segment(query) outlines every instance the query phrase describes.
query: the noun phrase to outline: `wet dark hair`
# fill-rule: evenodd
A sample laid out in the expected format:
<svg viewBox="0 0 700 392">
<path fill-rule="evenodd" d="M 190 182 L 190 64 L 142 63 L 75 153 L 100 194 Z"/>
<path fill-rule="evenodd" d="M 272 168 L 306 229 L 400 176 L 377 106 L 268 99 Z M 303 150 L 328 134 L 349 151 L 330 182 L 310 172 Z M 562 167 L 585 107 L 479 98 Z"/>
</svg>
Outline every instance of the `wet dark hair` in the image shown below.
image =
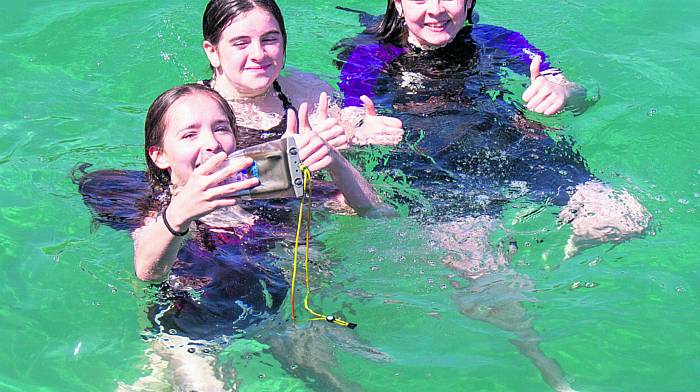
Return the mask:
<svg viewBox="0 0 700 392">
<path fill-rule="evenodd" d="M 404 18 L 400 16 L 393 0 L 387 0 L 387 8 L 383 20 L 376 26 L 370 29 L 369 32 L 373 34 L 379 39 L 383 41 L 401 46 L 405 46 L 407 42 L 408 30 L 404 22 Z M 476 4 L 476 0 L 465 0 L 465 7 L 467 7 L 467 21 L 471 24 L 473 24 L 472 15 L 473 17 L 473 11 Z"/>
<path fill-rule="evenodd" d="M 169 110 L 180 98 L 195 94 L 205 94 L 215 99 L 225 114 L 236 136 L 237 130 L 235 116 L 228 103 L 218 92 L 204 85 L 192 83 L 174 87 L 164 92 L 154 100 L 149 109 L 146 116 L 144 131 L 145 137 L 144 149 L 147 167 L 146 172 L 147 179 L 153 191 L 154 196 L 165 195 L 169 195 L 169 186 L 171 182 L 171 177 L 167 170 L 160 169 L 151 159 L 148 152 L 149 148 L 154 146 L 162 148 L 166 125 L 166 118 Z"/>
<path fill-rule="evenodd" d="M 283 17 L 280 9 L 274 0 L 210 0 L 205 9 L 202 22 L 203 39 L 208 41 L 213 45 L 217 45 L 221 37 L 222 32 L 228 27 L 235 18 L 242 14 L 252 10 L 257 7 L 262 9 L 271 14 L 275 19 L 279 26 L 283 41 L 283 47 L 286 54 L 287 35 Z"/>
</svg>

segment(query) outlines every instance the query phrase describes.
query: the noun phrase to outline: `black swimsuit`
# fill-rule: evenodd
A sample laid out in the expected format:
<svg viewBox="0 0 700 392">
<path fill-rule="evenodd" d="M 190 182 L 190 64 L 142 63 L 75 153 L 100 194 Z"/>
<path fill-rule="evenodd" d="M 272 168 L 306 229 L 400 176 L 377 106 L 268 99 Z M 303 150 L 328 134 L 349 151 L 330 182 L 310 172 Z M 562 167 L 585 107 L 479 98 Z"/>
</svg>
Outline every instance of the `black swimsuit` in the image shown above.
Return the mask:
<svg viewBox="0 0 700 392">
<path fill-rule="evenodd" d="M 392 115 L 401 119 L 406 129 L 404 140 L 377 168 L 394 176 L 403 174 L 413 187 L 420 189 L 428 203 L 418 203 L 414 200 L 405 200 L 416 213 L 440 219 L 451 219 L 457 216 L 487 214 L 498 215 L 505 204 L 523 196 L 536 201 L 546 200 L 564 206 L 575 186 L 594 178 L 570 140 L 564 137 L 553 139 L 545 126 L 528 119 L 508 101 L 509 92 L 502 84 L 502 67 L 512 61 L 512 56 L 473 39 L 470 27 L 466 27 L 445 47 L 429 51 L 417 49 L 401 50 L 398 55 L 382 51 L 390 60 L 383 63 L 371 87 L 375 104 L 394 109 Z M 346 80 L 346 84 L 362 87 L 365 75 L 358 71 L 356 80 Z M 376 66 L 368 59 L 363 63 L 348 63 L 348 67 Z M 350 45 L 348 52 L 355 49 Z"/>
<path fill-rule="evenodd" d="M 289 109 L 296 110 L 289 98 L 283 93 L 281 87 L 277 81 L 274 81 L 272 86 L 283 105 L 284 111 L 285 112 L 280 122 L 280 123 L 269 129 L 265 130 L 258 129 L 241 126 L 237 126 L 238 130 L 237 143 L 237 148 L 245 148 L 267 142 L 267 141 L 279 139 L 286 132 L 287 112 Z M 211 80 L 205 80 L 201 82 L 206 86 L 212 88 Z"/>
</svg>

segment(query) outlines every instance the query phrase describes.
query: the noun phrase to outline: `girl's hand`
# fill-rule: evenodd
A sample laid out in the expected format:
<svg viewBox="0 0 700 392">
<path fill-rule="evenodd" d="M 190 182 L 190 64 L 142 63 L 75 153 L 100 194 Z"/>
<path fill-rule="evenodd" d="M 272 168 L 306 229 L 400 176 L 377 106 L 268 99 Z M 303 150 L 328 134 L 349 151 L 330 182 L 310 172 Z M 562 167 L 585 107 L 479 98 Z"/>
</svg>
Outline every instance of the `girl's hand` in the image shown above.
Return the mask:
<svg viewBox="0 0 700 392">
<path fill-rule="evenodd" d="M 308 118 L 308 103 L 302 103 L 299 108 L 299 119 L 302 124 L 298 124 L 296 116 L 293 110 L 288 110 L 287 117 L 287 129 L 285 133 L 286 137 L 294 137 L 299 153 L 300 161 L 313 172 L 327 168 L 334 162 L 335 154 L 338 154 L 329 143 L 312 130 Z"/>
<path fill-rule="evenodd" d="M 260 184 L 257 178 L 219 185 L 225 180 L 235 175 L 253 164 L 253 159 L 246 157 L 231 158 L 229 165 L 218 171 L 227 157 L 226 152 L 219 152 L 194 169 L 187 182 L 172 198 L 168 208 L 168 221 L 175 230 L 181 231 L 187 228 L 191 222 L 200 218 L 219 208 L 236 204 L 237 200 L 231 196 L 240 191 L 252 188 Z"/>
<path fill-rule="evenodd" d="M 358 127 L 352 140 L 353 144 L 360 145 L 374 144 L 383 145 L 396 145 L 402 140 L 404 131 L 402 122 L 396 118 L 384 116 L 377 116 L 376 110 L 373 101 L 365 95 L 360 97 L 366 109 L 366 115 L 363 120 L 362 125 Z"/>
<path fill-rule="evenodd" d="M 330 145 L 339 150 L 349 148 L 349 143 L 345 131 L 339 124 L 337 119 L 328 115 L 329 103 L 329 96 L 324 92 L 322 92 L 319 97 L 318 109 L 316 117 L 312 127 L 314 131 Z M 308 107 L 303 104 L 299 109 L 299 115 L 302 119 L 306 114 L 302 113 L 302 109 L 306 111 Z"/>
<path fill-rule="evenodd" d="M 567 83 L 557 83 L 540 74 L 540 65 L 542 61 L 539 55 L 532 60 L 530 67 L 531 79 L 531 84 L 523 93 L 522 98 L 525 102 L 528 109 L 537 113 L 541 113 L 548 116 L 558 113 L 564 108 L 571 93 L 571 85 Z"/>
</svg>

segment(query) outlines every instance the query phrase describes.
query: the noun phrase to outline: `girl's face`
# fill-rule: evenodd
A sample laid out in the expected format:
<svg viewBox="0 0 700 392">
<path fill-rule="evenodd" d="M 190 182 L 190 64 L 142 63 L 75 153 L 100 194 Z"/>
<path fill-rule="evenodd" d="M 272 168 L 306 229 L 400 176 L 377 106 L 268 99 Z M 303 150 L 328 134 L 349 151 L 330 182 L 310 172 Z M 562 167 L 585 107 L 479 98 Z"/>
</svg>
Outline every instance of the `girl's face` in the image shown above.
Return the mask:
<svg viewBox="0 0 700 392">
<path fill-rule="evenodd" d="M 217 46 L 205 41 L 203 46 L 211 64 L 215 68 L 217 90 L 221 89 L 224 94 L 233 93 L 245 96 L 256 96 L 266 92 L 279 75 L 283 67 L 285 58 L 283 38 L 279 25 L 273 15 L 262 9 L 257 7 L 238 16 L 223 31 Z"/>
<path fill-rule="evenodd" d="M 229 154 L 235 151 L 236 143 L 234 132 L 225 113 L 217 100 L 205 93 L 195 93 L 180 98 L 169 108 L 164 118 L 165 128 L 162 140 L 162 147 L 153 146 L 148 149 L 149 156 L 160 169 L 169 170 L 173 185 L 184 185 L 194 169 L 218 152 L 224 151 Z"/>
<path fill-rule="evenodd" d="M 472 0 L 393 0 L 399 14 L 403 15 L 409 34 L 408 38 L 410 43 L 423 47 L 439 47 L 448 44 L 457 34 L 464 25 L 467 17 L 467 2 L 471 3 Z"/>
</svg>

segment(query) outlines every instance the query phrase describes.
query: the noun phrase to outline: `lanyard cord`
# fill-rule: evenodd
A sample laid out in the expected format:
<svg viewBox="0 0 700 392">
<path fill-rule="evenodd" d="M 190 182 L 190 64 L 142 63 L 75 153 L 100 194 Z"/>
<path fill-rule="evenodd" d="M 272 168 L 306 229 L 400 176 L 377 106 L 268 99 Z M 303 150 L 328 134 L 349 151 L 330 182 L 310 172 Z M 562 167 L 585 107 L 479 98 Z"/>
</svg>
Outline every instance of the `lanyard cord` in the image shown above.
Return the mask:
<svg viewBox="0 0 700 392">
<path fill-rule="evenodd" d="M 324 315 L 311 309 L 309 305 L 310 290 L 309 267 L 309 248 L 310 240 L 312 195 L 311 173 L 307 167 L 302 164 L 301 168 L 303 175 L 303 194 L 300 202 L 299 215 L 294 250 L 294 256 L 291 288 L 292 320 L 296 321 L 295 304 L 295 286 L 297 271 L 299 243 L 304 213 L 304 205 L 307 204 L 306 218 L 305 249 L 305 273 L 306 293 L 304 299 L 304 307 L 313 317 L 309 319 L 310 321 L 317 320 L 324 320 L 345 327 L 353 329 L 358 325 L 336 318 L 331 315 Z"/>
</svg>

